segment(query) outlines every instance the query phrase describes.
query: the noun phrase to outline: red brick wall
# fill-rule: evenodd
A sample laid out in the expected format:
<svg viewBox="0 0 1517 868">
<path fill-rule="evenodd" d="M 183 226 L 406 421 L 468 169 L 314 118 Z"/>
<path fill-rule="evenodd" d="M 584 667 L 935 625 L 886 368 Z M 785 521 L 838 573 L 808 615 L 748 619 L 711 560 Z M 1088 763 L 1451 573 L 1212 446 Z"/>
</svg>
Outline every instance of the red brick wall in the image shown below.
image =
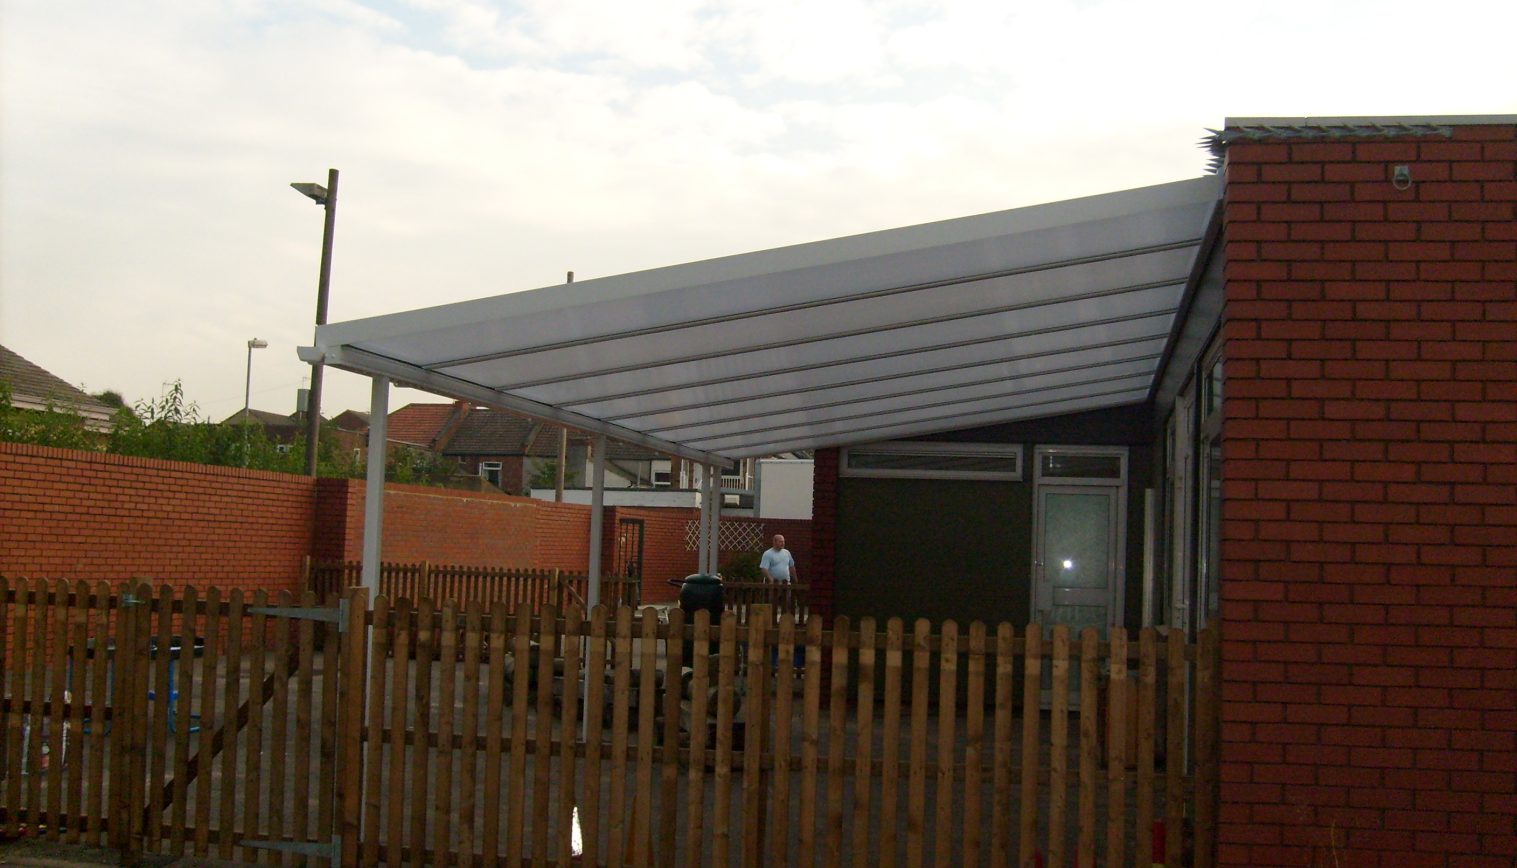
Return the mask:
<svg viewBox="0 0 1517 868">
<path fill-rule="evenodd" d="M 544 569 L 560 569 L 582 574 L 588 570 L 588 544 L 590 529 L 590 508 L 583 505 L 538 502 L 535 526 L 537 541 L 532 567 Z"/>
<path fill-rule="evenodd" d="M 313 481 L 305 477 L 0 442 L 0 574 L 19 577 L 119 582 L 133 577 L 163 583 L 276 590 L 297 588 L 303 557 L 312 550 L 311 513 L 315 497 Z"/>
<path fill-rule="evenodd" d="M 1227 268 L 1223 582 L 1224 678 L 1220 864 L 1511 865 L 1517 854 L 1517 301 L 1517 129 L 1506 127 L 1457 127 L 1453 138 L 1238 144 L 1227 155 Z M 1411 189 L 1396 190 L 1389 179 L 1394 165 L 1411 166 Z"/>
</svg>

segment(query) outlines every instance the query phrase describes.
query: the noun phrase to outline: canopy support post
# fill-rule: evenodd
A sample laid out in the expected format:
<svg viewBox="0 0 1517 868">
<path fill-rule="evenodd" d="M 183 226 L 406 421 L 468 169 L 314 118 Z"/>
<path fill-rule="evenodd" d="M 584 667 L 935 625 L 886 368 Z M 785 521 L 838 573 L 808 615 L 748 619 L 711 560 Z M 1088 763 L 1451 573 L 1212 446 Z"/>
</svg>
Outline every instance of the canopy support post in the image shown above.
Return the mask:
<svg viewBox="0 0 1517 868">
<path fill-rule="evenodd" d="M 721 505 L 720 468 L 715 465 L 708 465 L 708 489 L 710 504 L 708 532 L 709 537 L 708 550 L 708 561 L 703 570 L 710 575 L 716 575 L 718 571 L 720 542 L 719 533 L 719 516 Z"/>
<path fill-rule="evenodd" d="M 374 376 L 372 380 L 367 462 L 361 583 L 368 591 L 370 600 L 377 598 L 380 592 L 379 583 L 381 564 L 383 511 L 387 440 L 387 422 L 390 379 L 385 376 Z"/>
<path fill-rule="evenodd" d="M 695 486 L 699 493 L 698 527 L 697 539 L 698 555 L 696 573 L 705 573 L 707 568 L 709 539 L 707 534 L 710 499 L 707 493 L 707 483 L 709 475 L 709 467 L 704 464 L 698 464 L 696 468 L 698 479 Z"/>
<path fill-rule="evenodd" d="M 598 434 L 594 442 L 592 479 L 587 601 L 587 608 L 592 609 L 601 603 L 601 584 L 605 459 L 608 441 L 604 434 Z"/>
</svg>

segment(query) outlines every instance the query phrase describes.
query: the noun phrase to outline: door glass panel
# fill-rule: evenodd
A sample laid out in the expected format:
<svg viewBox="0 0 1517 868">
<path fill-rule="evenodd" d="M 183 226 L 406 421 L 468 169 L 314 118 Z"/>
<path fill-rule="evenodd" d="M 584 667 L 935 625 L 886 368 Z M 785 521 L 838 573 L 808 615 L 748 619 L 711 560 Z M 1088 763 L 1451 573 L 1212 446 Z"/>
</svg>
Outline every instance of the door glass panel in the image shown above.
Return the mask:
<svg viewBox="0 0 1517 868">
<path fill-rule="evenodd" d="M 1060 604 L 1059 588 L 1099 588 L 1104 592 L 1108 589 L 1111 572 L 1111 518 L 1112 498 L 1107 491 L 1088 493 L 1046 493 L 1043 549 L 1045 578 L 1054 592 L 1054 604 Z"/>
</svg>

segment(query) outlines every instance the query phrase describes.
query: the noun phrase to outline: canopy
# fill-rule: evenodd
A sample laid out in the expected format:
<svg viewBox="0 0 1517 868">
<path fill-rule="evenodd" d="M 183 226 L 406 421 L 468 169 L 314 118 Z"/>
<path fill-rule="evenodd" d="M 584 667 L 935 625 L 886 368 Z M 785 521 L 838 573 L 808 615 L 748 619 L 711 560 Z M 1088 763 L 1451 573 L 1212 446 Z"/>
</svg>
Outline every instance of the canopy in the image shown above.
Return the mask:
<svg viewBox="0 0 1517 868">
<path fill-rule="evenodd" d="M 303 357 L 441 394 L 554 421 L 708 464 L 796 450 L 883 440 L 1141 402 L 1151 394 L 1222 189 L 1216 175 L 1191 180 L 692 263 L 322 326 Z"/>
</svg>

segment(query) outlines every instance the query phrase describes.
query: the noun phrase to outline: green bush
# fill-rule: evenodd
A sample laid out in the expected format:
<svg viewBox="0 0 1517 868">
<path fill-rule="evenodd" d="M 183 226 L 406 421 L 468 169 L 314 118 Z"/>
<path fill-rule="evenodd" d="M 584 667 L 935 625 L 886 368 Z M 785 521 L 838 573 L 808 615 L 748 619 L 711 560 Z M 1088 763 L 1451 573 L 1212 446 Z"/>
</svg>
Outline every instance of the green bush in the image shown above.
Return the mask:
<svg viewBox="0 0 1517 868">
<path fill-rule="evenodd" d="M 760 581 L 762 576 L 759 567 L 761 557 L 759 553 L 743 552 L 732 556 L 720 569 L 721 574 L 725 580 L 738 581 Z"/>
</svg>

